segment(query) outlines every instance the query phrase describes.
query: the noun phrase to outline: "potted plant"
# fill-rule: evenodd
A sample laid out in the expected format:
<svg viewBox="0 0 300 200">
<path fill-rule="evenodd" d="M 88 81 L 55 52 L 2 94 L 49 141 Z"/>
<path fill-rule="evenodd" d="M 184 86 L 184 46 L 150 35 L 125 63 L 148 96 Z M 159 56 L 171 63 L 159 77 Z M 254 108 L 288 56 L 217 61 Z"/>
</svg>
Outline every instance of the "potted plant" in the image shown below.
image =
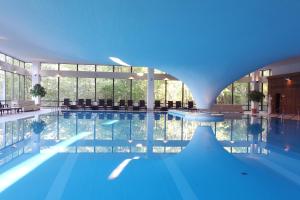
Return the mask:
<svg viewBox="0 0 300 200">
<path fill-rule="evenodd" d="M 265 96 L 262 92 L 258 91 L 250 91 L 248 95 L 248 97 L 251 102 L 251 108 L 252 114 L 256 114 L 257 112 L 259 102 L 261 102 Z"/>
<path fill-rule="evenodd" d="M 43 87 L 39 84 L 35 84 L 33 88 L 33 89 L 30 90 L 31 95 L 36 98 L 35 99 L 36 104 L 37 104 L 41 103 L 39 102 L 41 97 L 44 97 L 46 95 L 46 91 L 44 87 Z"/>
<path fill-rule="evenodd" d="M 33 133 L 38 134 L 39 134 L 43 131 L 46 126 L 46 125 L 45 121 L 41 120 L 35 120 L 37 121 L 33 121 L 30 126 L 31 126 L 31 128 L 33 131 Z"/>
</svg>

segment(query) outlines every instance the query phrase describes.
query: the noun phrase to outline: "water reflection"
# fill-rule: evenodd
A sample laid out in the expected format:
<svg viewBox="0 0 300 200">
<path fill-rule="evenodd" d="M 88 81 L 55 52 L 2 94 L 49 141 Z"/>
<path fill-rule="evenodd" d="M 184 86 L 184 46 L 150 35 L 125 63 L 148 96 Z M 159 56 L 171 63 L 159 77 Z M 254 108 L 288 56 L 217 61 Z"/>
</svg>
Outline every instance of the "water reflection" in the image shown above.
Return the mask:
<svg viewBox="0 0 300 200">
<path fill-rule="evenodd" d="M 64 149 L 63 152 L 78 153 L 127 153 L 148 156 L 177 153 L 182 151 L 192 137 L 197 126 L 211 126 L 214 131 L 216 138 L 225 149 L 231 153 L 244 153 L 267 154 L 270 149 L 280 149 L 286 151 L 291 151 L 300 152 L 300 136 L 296 133 L 299 129 L 295 121 L 287 121 L 283 123 L 276 119 L 252 118 L 249 116 L 244 116 L 239 119 L 226 119 L 221 122 L 207 122 L 187 121 L 177 117 L 163 113 L 116 113 L 100 112 L 96 113 L 88 112 L 79 112 L 75 113 L 67 112 L 61 113 L 55 112 L 50 114 L 40 115 L 38 122 L 32 118 L 23 119 L 2 123 L 0 123 L 0 166 L 8 162 L 13 159 L 25 154 L 34 154 L 45 151 L 51 147 L 61 142 L 71 138 L 83 132 L 90 132 L 87 136 Z"/>
</svg>

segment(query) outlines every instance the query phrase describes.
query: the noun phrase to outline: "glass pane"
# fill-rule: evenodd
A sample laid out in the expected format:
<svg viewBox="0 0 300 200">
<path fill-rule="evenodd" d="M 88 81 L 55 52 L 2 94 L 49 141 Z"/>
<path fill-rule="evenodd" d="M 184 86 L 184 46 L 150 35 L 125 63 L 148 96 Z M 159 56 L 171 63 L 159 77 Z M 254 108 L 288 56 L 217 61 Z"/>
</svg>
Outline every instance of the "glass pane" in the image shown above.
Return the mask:
<svg viewBox="0 0 300 200">
<path fill-rule="evenodd" d="M 6 62 L 5 61 L 5 54 L 0 53 L 0 61 Z"/>
<path fill-rule="evenodd" d="M 58 64 L 52 64 L 46 63 L 42 63 L 41 66 L 41 70 L 58 70 Z"/>
<path fill-rule="evenodd" d="M 32 83 L 31 76 L 26 76 L 25 79 L 25 99 L 27 100 L 31 100 L 32 98 L 31 93 L 30 95 L 30 90 L 32 87 Z"/>
<path fill-rule="evenodd" d="M 3 96 L 4 84 L 2 83 L 5 83 L 5 74 L 4 76 L 5 72 L 1 70 L 0 71 L 0 97 L 1 103 L 5 98 L 5 96 Z"/>
<path fill-rule="evenodd" d="M 20 75 L 19 77 L 20 83 L 19 94 L 20 94 L 19 98 L 22 100 L 26 99 L 25 98 L 25 89 L 24 91 L 25 87 L 25 79 L 23 75 Z"/>
<path fill-rule="evenodd" d="M 76 78 L 68 77 L 62 77 L 58 80 L 60 80 L 60 88 L 59 93 L 60 101 L 62 101 L 66 98 L 68 98 L 72 101 L 75 101 L 76 99 L 76 86 L 77 82 Z"/>
<path fill-rule="evenodd" d="M 6 56 L 6 61 L 7 63 L 12 65 L 13 63 L 13 58 L 9 56 Z"/>
<path fill-rule="evenodd" d="M 132 72 L 135 73 L 147 73 L 148 72 L 148 68 L 146 67 L 132 67 Z"/>
<path fill-rule="evenodd" d="M 95 79 L 93 78 L 79 78 L 78 81 L 78 98 L 81 99 L 90 99 L 94 100 L 95 96 Z"/>
<path fill-rule="evenodd" d="M 232 85 L 230 85 L 224 89 L 219 95 L 217 98 L 217 103 L 220 104 L 232 104 Z"/>
<path fill-rule="evenodd" d="M 114 92 L 115 92 L 114 97 L 115 98 L 114 101 L 115 102 L 117 103 L 118 102 L 122 99 L 126 100 L 130 99 L 130 80 L 126 79 L 115 79 L 115 82 L 114 87 L 115 85 Z"/>
<path fill-rule="evenodd" d="M 132 80 L 132 99 L 134 102 L 138 102 L 140 100 L 145 100 L 146 102 L 147 96 L 147 81 L 145 80 Z"/>
<path fill-rule="evenodd" d="M 173 80 L 171 81 L 167 81 L 167 101 L 182 101 L 182 83 L 181 81 L 177 81 Z"/>
<path fill-rule="evenodd" d="M 14 80 L 13 78 L 14 84 L 13 82 L 14 87 L 13 92 L 13 98 L 14 100 L 19 99 L 19 85 L 20 87 L 19 79 L 19 75 L 17 74 L 13 74 Z"/>
<path fill-rule="evenodd" d="M 236 82 L 233 84 L 234 104 L 247 105 L 248 105 L 248 91 L 249 87 L 248 89 L 249 84 L 247 83 L 242 83 Z"/>
<path fill-rule="evenodd" d="M 6 99 L 7 101 L 11 101 L 13 96 L 13 74 L 9 72 L 6 72 L 6 83 L 5 81 L 6 87 Z"/>
<path fill-rule="evenodd" d="M 113 79 L 111 79 L 97 78 L 96 81 L 97 87 L 96 89 L 97 95 L 96 99 L 112 99 L 113 97 Z"/>
<path fill-rule="evenodd" d="M 20 65 L 20 61 L 16 59 L 13 59 L 13 65 L 18 66 Z"/>
<path fill-rule="evenodd" d="M 155 100 L 160 100 L 162 104 L 163 103 L 165 102 L 165 81 L 163 80 L 155 80 L 154 82 L 154 86 Z"/>
<path fill-rule="evenodd" d="M 97 65 L 96 68 L 97 66 L 97 71 L 100 72 L 113 72 L 113 66 L 109 66 L 108 64 L 108 66 L 104 65 Z"/>
<path fill-rule="evenodd" d="M 30 72 L 32 72 L 32 63 L 25 63 L 25 69 L 29 71 Z"/>
<path fill-rule="evenodd" d="M 115 72 L 123 72 L 126 73 L 124 72 L 129 73 L 131 72 L 131 67 L 125 66 L 115 66 L 114 71 Z"/>
<path fill-rule="evenodd" d="M 47 93 L 45 97 L 42 98 L 42 105 L 47 106 L 55 106 L 57 105 L 58 95 L 58 78 L 56 77 L 42 77 L 41 84 L 45 89 Z"/>
<path fill-rule="evenodd" d="M 60 64 L 60 66 L 59 66 L 61 71 L 77 71 L 77 65 L 75 64 Z"/>
<path fill-rule="evenodd" d="M 185 84 L 184 87 L 184 100 L 183 105 L 187 105 L 188 103 L 188 101 L 193 101 L 193 97 L 191 92 L 187 86 Z"/>
<path fill-rule="evenodd" d="M 78 65 L 78 71 L 95 71 L 95 65 Z"/>
<path fill-rule="evenodd" d="M 25 63 L 21 61 L 20 62 L 20 66 L 21 68 L 25 68 Z"/>
</svg>

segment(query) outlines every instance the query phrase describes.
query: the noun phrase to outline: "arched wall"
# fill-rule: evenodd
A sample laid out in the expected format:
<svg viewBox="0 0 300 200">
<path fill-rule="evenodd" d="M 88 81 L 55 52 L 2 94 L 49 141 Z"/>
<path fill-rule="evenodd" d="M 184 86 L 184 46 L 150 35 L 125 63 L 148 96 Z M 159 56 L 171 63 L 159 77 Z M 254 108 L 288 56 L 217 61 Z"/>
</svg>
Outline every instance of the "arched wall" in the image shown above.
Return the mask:
<svg viewBox="0 0 300 200">
<path fill-rule="evenodd" d="M 300 54 L 300 11 L 300 0 L 294 0 L 285 1 L 279 0 L 254 0 L 250 1 L 230 0 L 188 0 L 184 1 L 170 0 L 88 0 L 63 0 L 42 1 L 30 0 L 0 0 L 1 9 L 0 16 L 0 50 L 28 61 L 88 63 L 113 63 L 109 60 L 109 56 L 115 56 L 132 65 L 155 67 L 168 72 L 186 83 L 191 90 L 199 108 L 206 108 L 212 103 L 222 88 L 245 74 L 268 64 Z"/>
</svg>

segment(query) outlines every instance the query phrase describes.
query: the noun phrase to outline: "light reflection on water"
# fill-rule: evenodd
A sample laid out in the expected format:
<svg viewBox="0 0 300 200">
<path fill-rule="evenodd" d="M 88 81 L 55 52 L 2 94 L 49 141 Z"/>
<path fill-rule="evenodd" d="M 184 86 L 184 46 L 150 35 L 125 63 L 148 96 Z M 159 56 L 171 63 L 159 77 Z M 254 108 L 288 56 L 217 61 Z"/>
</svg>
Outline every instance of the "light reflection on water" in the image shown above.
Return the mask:
<svg viewBox="0 0 300 200">
<path fill-rule="evenodd" d="M 55 112 L 49 114 L 41 115 L 37 121 L 32 118 L 0 123 L 0 166 L 24 154 L 34 154 L 45 151 L 52 146 L 62 141 L 69 139 L 82 132 L 92 132 L 87 136 L 71 145 L 63 150 L 64 152 L 75 153 L 127 153 L 151 155 L 157 155 L 177 153 L 182 151 L 194 134 L 195 130 L 198 126 L 211 126 L 215 134 L 216 138 L 227 151 L 231 153 L 245 153 L 268 154 L 269 148 L 275 148 L 291 152 L 300 152 L 299 137 L 297 133 L 299 126 L 295 121 L 287 121 L 283 124 L 277 119 L 268 120 L 263 118 L 256 119 L 255 126 L 252 126 L 253 122 L 250 116 L 243 116 L 238 119 L 226 119 L 221 122 L 206 122 L 186 121 L 181 118 L 162 113 L 155 113 L 150 117 L 145 113 L 94 113 L 90 112 L 68 113 L 61 113 Z M 152 127 L 150 137 L 147 131 L 147 123 Z M 36 122 L 44 122 L 45 126 L 41 126 Z M 32 123 L 36 123 L 34 127 Z"/>
</svg>

